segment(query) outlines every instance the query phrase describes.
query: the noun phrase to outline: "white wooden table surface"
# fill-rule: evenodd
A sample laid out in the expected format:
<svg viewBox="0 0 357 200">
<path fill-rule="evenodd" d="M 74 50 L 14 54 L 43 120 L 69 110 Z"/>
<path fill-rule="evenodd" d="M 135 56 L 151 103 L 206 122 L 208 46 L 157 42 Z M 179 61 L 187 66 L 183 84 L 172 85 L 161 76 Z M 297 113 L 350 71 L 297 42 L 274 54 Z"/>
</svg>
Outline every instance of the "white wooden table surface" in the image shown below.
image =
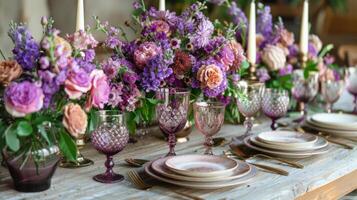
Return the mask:
<svg viewBox="0 0 357 200">
<path fill-rule="evenodd" d="M 312 191 L 333 182 L 346 175 L 357 172 L 357 147 L 353 150 L 348 150 L 335 145 L 329 153 L 321 156 L 296 160 L 305 166 L 304 169 L 298 169 L 269 162 L 265 162 L 289 171 L 290 176 L 281 176 L 263 172 L 259 172 L 257 176 L 250 182 L 241 186 L 234 188 L 214 190 L 193 190 L 174 186 L 162 183 L 146 191 L 136 189 L 127 179 L 121 183 L 109 184 L 104 184 L 93 181 L 92 176 L 105 171 L 104 164 L 105 156 L 100 154 L 89 145 L 81 152 L 87 157 L 93 160 L 95 164 L 88 167 L 76 169 L 70 169 L 58 168 L 52 180 L 52 185 L 50 189 L 46 191 L 37 193 L 19 193 L 12 189 L 12 182 L 7 170 L 0 166 L 0 199 L 14 200 L 17 199 L 80 199 L 84 200 L 89 199 L 152 199 L 156 200 L 163 199 L 186 199 L 169 191 L 173 189 L 190 193 L 205 199 L 244 199 L 248 200 L 259 199 L 294 199 L 300 197 L 308 192 Z M 154 159 L 166 153 L 168 149 L 165 141 L 159 139 L 154 135 L 148 135 L 135 144 L 130 144 L 121 152 L 114 157 L 116 164 L 113 171 L 126 175 L 127 170 L 133 169 L 124 164 L 124 159 L 129 157 L 133 158 Z M 190 137 L 190 141 L 186 143 L 176 145 L 176 154 L 203 153 L 203 136 L 195 130 Z M 243 127 L 235 125 L 225 125 L 217 136 L 229 138 L 243 134 Z M 264 120 L 263 124 L 253 129 L 255 132 L 269 129 L 269 121 Z M 216 154 L 221 154 L 223 150 L 228 148 L 227 146 L 213 149 Z M 357 178 L 352 185 L 357 186 Z M 322 200 L 325 194 L 320 194 Z"/>
</svg>

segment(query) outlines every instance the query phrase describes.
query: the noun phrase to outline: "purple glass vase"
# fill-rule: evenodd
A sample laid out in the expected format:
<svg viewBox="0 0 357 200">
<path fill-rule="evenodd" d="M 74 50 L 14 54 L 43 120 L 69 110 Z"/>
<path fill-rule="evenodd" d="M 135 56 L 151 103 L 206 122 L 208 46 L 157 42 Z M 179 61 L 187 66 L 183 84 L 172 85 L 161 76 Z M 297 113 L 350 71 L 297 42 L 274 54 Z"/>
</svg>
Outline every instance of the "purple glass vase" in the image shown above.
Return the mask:
<svg viewBox="0 0 357 200">
<path fill-rule="evenodd" d="M 51 184 L 51 179 L 57 168 L 60 158 L 58 154 L 59 150 L 57 146 L 52 146 L 52 147 L 40 149 L 35 151 L 29 152 L 24 152 L 19 154 L 15 154 L 10 152 L 5 149 L 2 150 L 2 154 L 3 158 L 12 178 L 14 183 L 14 187 L 17 191 L 24 192 L 38 192 L 46 190 L 50 188 Z"/>
<path fill-rule="evenodd" d="M 117 111 L 104 110 L 97 112 L 98 122 L 98 126 L 92 134 L 92 145 L 100 152 L 106 155 L 107 159 L 105 163 L 106 171 L 105 173 L 94 176 L 93 179 L 96 181 L 104 183 L 112 183 L 119 182 L 125 179 L 123 175 L 117 174 L 113 172 L 114 163 L 113 160 L 113 156 L 123 150 L 127 144 L 129 140 L 129 133 L 127 128 L 125 124 L 124 115 Z"/>
<path fill-rule="evenodd" d="M 156 107 L 156 115 L 159 126 L 161 131 L 168 135 L 168 139 L 169 151 L 166 156 L 172 156 L 176 155 L 174 148 L 176 144 L 176 133 L 180 132 L 186 125 L 188 112 L 189 104 L 190 91 L 186 89 L 172 88 L 161 88 L 156 93 L 156 97 L 159 101 Z"/>
<path fill-rule="evenodd" d="M 354 104 L 355 104 L 354 108 L 352 112 L 353 114 L 357 114 L 357 68 L 355 67 L 349 67 L 346 71 L 345 81 L 346 83 L 346 88 L 348 92 L 354 96 Z"/>
</svg>

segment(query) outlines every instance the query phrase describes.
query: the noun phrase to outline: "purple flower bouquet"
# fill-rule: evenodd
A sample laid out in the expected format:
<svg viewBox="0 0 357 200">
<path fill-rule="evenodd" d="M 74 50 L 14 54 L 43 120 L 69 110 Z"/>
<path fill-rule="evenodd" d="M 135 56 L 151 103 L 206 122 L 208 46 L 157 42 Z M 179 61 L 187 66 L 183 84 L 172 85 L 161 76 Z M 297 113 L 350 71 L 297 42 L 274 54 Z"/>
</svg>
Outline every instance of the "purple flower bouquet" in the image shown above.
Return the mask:
<svg viewBox="0 0 357 200">
<path fill-rule="evenodd" d="M 207 8 L 204 3 L 197 2 L 186 9 L 178 16 L 175 12 L 165 11 L 159 11 L 154 8 L 147 9 L 142 3 L 134 2 L 134 25 L 128 22 L 125 24 L 139 36 L 133 40 L 128 40 L 123 29 L 109 26 L 107 22 L 103 23 L 96 18 L 97 23 L 96 28 L 106 34 L 104 45 L 108 48 L 113 50 L 113 54 L 101 64 L 106 75 L 111 79 L 110 83 L 111 87 L 109 105 L 113 108 L 128 112 L 129 129 L 133 132 L 135 127 L 135 121 L 149 121 L 154 118 L 154 107 L 157 102 L 154 98 L 154 92 L 164 87 L 185 88 L 190 88 L 192 101 L 201 98 L 221 100 L 226 104 L 230 103 L 230 98 L 235 95 L 234 84 L 239 78 L 239 71 L 242 65 L 246 65 L 244 51 L 240 43 L 236 42 L 234 38 L 236 28 L 232 24 L 224 25 L 218 22 L 213 23 L 201 12 Z"/>
</svg>

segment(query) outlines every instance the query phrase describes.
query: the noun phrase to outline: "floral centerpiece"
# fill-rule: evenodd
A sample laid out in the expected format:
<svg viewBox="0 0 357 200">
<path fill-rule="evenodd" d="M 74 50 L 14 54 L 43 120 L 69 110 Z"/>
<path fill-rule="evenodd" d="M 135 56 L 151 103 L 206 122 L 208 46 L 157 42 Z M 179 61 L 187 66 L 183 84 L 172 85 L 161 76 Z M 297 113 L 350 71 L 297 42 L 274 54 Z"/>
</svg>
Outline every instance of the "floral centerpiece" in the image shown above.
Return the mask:
<svg viewBox="0 0 357 200">
<path fill-rule="evenodd" d="M 104 71 L 112 81 L 111 86 L 110 105 L 129 112 L 129 128 L 132 132 L 140 120 L 148 121 L 154 118 L 154 107 L 157 102 L 153 97 L 156 90 L 165 87 L 173 87 L 190 88 L 192 101 L 201 98 L 210 98 L 219 100 L 229 104 L 231 97 L 235 95 L 234 82 L 239 79 L 239 69 L 246 65 L 243 47 L 234 40 L 235 28 L 232 24 L 225 26 L 217 21 L 213 23 L 201 12 L 207 8 L 204 3 L 197 2 L 186 9 L 179 15 L 169 11 L 159 11 L 154 8 L 147 9 L 143 3 L 135 2 L 133 5 L 135 9 L 133 17 L 133 23 L 126 23 L 138 36 L 135 40 L 129 41 L 121 28 L 111 27 L 106 23 L 102 23 L 96 18 L 97 24 L 96 28 L 106 34 L 105 46 L 113 50 L 113 54 L 102 65 Z"/>
<path fill-rule="evenodd" d="M 15 45 L 12 59 L 0 62 L 1 76 L 0 80 L 2 89 L 1 96 L 3 101 L 1 105 L 5 108 L 1 116 L 1 148 L 4 158 L 14 180 L 16 189 L 23 191 L 40 191 L 50 187 L 50 180 L 59 160 L 58 155 L 59 151 L 65 159 L 76 162 L 77 157 L 77 149 L 74 139 L 86 132 L 88 123 L 87 115 L 82 108 L 87 98 L 87 108 L 92 105 L 100 107 L 101 97 L 98 87 L 102 86 L 96 82 L 102 79 L 101 70 L 96 70 L 93 64 L 94 53 L 93 49 L 86 49 L 96 45 L 94 38 L 84 32 L 77 32 L 69 37 L 69 41 L 59 36 L 59 31 L 53 27 L 53 20 L 44 17 L 41 21 L 44 34 L 40 42 L 36 41 L 24 25 L 12 23 L 10 25 L 9 35 Z"/>
</svg>

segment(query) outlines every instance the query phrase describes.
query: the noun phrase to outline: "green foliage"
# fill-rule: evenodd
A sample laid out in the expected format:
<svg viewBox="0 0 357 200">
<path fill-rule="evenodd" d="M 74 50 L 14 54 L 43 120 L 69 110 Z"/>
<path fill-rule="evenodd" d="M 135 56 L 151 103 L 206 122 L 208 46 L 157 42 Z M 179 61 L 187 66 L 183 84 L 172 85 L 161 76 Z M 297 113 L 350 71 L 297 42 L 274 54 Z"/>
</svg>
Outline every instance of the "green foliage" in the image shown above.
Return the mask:
<svg viewBox="0 0 357 200">
<path fill-rule="evenodd" d="M 59 147 L 62 153 L 66 158 L 67 159 L 71 161 L 75 161 L 77 156 L 77 148 L 75 143 L 71 137 L 69 135 L 64 129 L 65 128 L 61 128 L 59 132 Z"/>
<path fill-rule="evenodd" d="M 17 152 L 20 148 L 20 142 L 17 136 L 16 132 L 16 128 L 15 124 L 12 124 L 6 129 L 5 134 L 5 138 L 6 144 L 9 148 L 11 150 L 15 152 Z"/>
<path fill-rule="evenodd" d="M 20 121 L 17 125 L 16 132 L 17 130 L 17 135 L 22 137 L 25 136 L 29 136 L 31 133 L 32 135 L 33 129 L 30 123 L 26 121 Z"/>
<path fill-rule="evenodd" d="M 311 72 L 316 72 L 318 71 L 317 67 L 317 63 L 313 61 L 309 60 L 306 64 L 306 65 L 303 72 L 304 74 L 304 78 L 307 79 L 308 79 L 309 76 Z"/>
<path fill-rule="evenodd" d="M 325 56 L 326 56 L 327 53 L 331 51 L 334 47 L 334 45 L 333 44 L 329 44 L 325 46 L 324 47 L 320 52 L 318 56 L 318 57 L 323 58 Z"/>
</svg>

